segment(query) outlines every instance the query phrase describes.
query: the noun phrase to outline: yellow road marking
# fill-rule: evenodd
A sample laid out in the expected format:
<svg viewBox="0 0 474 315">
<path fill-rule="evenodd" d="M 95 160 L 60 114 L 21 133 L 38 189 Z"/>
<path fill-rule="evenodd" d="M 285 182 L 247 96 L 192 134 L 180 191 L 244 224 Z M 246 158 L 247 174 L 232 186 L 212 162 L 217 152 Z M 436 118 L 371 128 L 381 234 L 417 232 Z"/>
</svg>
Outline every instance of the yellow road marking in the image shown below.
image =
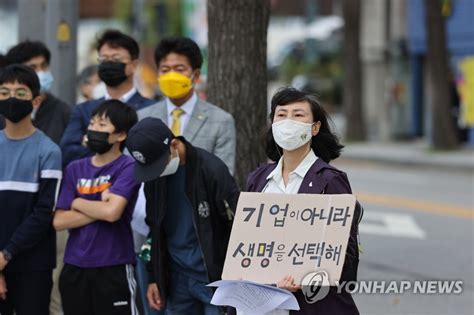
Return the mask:
<svg viewBox="0 0 474 315">
<path fill-rule="evenodd" d="M 363 192 L 356 192 L 357 199 L 363 203 L 375 204 L 383 206 L 394 207 L 412 210 L 424 212 L 451 216 L 455 217 L 473 219 L 474 217 L 474 209 L 460 206 L 455 206 L 448 204 L 426 201 L 400 197 Z"/>
</svg>

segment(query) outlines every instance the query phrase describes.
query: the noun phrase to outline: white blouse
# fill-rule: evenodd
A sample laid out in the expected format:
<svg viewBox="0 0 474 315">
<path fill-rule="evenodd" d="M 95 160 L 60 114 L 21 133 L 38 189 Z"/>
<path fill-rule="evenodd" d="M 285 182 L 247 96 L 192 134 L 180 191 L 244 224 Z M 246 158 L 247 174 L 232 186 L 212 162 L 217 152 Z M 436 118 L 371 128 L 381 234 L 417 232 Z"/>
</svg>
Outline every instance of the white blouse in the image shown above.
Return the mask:
<svg viewBox="0 0 474 315">
<path fill-rule="evenodd" d="M 317 161 L 317 157 L 311 149 L 310 151 L 306 156 L 301 162 L 295 170 L 289 173 L 289 177 L 288 184 L 285 186 L 282 175 L 283 157 L 279 160 L 277 167 L 266 177 L 268 181 L 262 192 L 269 193 L 297 194 L 299 190 L 303 180 L 306 174 L 313 164 Z"/>
</svg>

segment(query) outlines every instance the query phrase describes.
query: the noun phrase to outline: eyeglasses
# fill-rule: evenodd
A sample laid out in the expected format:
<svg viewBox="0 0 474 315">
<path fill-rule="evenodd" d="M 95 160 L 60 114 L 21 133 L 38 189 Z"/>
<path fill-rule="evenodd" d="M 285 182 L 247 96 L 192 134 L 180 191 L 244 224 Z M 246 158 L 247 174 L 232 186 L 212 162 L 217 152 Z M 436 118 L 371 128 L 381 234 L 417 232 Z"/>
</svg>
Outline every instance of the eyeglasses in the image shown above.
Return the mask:
<svg viewBox="0 0 474 315">
<path fill-rule="evenodd" d="M 125 59 L 120 56 L 99 56 L 97 59 L 98 63 L 110 62 L 123 63 L 127 64 L 131 62 L 130 60 L 126 61 L 123 60 Z"/>
<path fill-rule="evenodd" d="M 21 88 L 15 90 L 11 90 L 6 88 L 0 88 L 0 100 L 4 100 L 13 97 L 24 100 L 26 99 L 30 99 L 32 96 L 31 92 L 27 89 Z"/>
</svg>

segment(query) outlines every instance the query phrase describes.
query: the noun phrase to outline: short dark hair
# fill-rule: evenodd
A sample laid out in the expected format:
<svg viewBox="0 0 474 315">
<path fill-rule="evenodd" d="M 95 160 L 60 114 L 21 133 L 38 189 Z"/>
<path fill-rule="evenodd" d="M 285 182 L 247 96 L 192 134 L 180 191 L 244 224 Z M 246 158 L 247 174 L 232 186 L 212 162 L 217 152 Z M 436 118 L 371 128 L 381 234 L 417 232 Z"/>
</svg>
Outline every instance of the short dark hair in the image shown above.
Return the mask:
<svg viewBox="0 0 474 315">
<path fill-rule="evenodd" d="M 11 64 L 1 69 L 0 74 L 0 85 L 7 83 L 15 83 L 15 82 L 26 85 L 30 89 L 32 94 L 34 98 L 40 94 L 40 83 L 37 75 L 34 70 L 27 66 L 19 64 Z"/>
<path fill-rule="evenodd" d="M 8 64 L 7 61 L 6 56 L 2 54 L 0 54 L 0 69 L 4 67 Z"/>
<path fill-rule="evenodd" d="M 97 39 L 97 43 L 96 47 L 98 51 L 106 44 L 114 48 L 122 48 L 126 49 L 129 53 L 132 60 L 138 59 L 140 51 L 137 41 L 130 36 L 125 34 L 118 30 L 109 29 L 104 31 L 101 36 Z"/>
<path fill-rule="evenodd" d="M 124 132 L 128 135 L 129 130 L 137 123 L 138 119 L 136 111 L 130 106 L 118 100 L 111 99 L 103 102 L 93 111 L 91 117 L 98 116 L 102 117 L 103 116 L 109 118 L 115 129 L 116 133 L 120 132 Z M 125 148 L 125 141 L 123 141 L 120 146 L 121 151 Z"/>
<path fill-rule="evenodd" d="M 321 121 L 321 125 L 318 134 L 311 139 L 311 147 L 315 154 L 317 156 L 328 163 L 340 156 L 341 151 L 344 146 L 339 143 L 339 139 L 331 130 L 329 123 L 329 119 L 328 115 L 321 105 L 316 96 L 291 87 L 279 89 L 273 97 L 271 101 L 271 111 L 270 118 L 273 122 L 276 106 L 283 106 L 299 102 L 307 102 L 310 106 L 313 117 L 313 122 Z M 269 158 L 274 161 L 278 161 L 282 154 L 282 150 L 276 143 L 273 137 L 271 126 L 267 133 L 266 153 Z"/>
<path fill-rule="evenodd" d="M 26 40 L 14 46 L 7 52 L 6 57 L 9 64 L 19 63 L 23 63 L 27 62 L 33 58 L 41 56 L 45 58 L 46 63 L 49 65 L 50 63 L 51 54 L 49 50 L 45 44 L 39 41 L 34 41 Z"/>
<path fill-rule="evenodd" d="M 165 58 L 168 54 L 173 53 L 183 55 L 187 57 L 193 70 L 201 68 L 203 62 L 203 58 L 199 47 L 194 41 L 189 38 L 185 37 L 169 37 L 161 40 L 157 46 L 155 50 L 154 57 L 157 68 L 161 60 Z"/>
</svg>

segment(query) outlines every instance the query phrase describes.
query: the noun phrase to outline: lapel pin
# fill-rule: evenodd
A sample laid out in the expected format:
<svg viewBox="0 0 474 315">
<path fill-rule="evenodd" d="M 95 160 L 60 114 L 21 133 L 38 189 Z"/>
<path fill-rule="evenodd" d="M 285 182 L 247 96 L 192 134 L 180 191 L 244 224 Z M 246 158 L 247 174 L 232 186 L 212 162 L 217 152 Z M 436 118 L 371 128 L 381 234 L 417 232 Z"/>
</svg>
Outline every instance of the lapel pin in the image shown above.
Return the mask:
<svg viewBox="0 0 474 315">
<path fill-rule="evenodd" d="M 311 181 L 309 184 L 309 187 L 313 187 L 313 183 Z"/>
</svg>

